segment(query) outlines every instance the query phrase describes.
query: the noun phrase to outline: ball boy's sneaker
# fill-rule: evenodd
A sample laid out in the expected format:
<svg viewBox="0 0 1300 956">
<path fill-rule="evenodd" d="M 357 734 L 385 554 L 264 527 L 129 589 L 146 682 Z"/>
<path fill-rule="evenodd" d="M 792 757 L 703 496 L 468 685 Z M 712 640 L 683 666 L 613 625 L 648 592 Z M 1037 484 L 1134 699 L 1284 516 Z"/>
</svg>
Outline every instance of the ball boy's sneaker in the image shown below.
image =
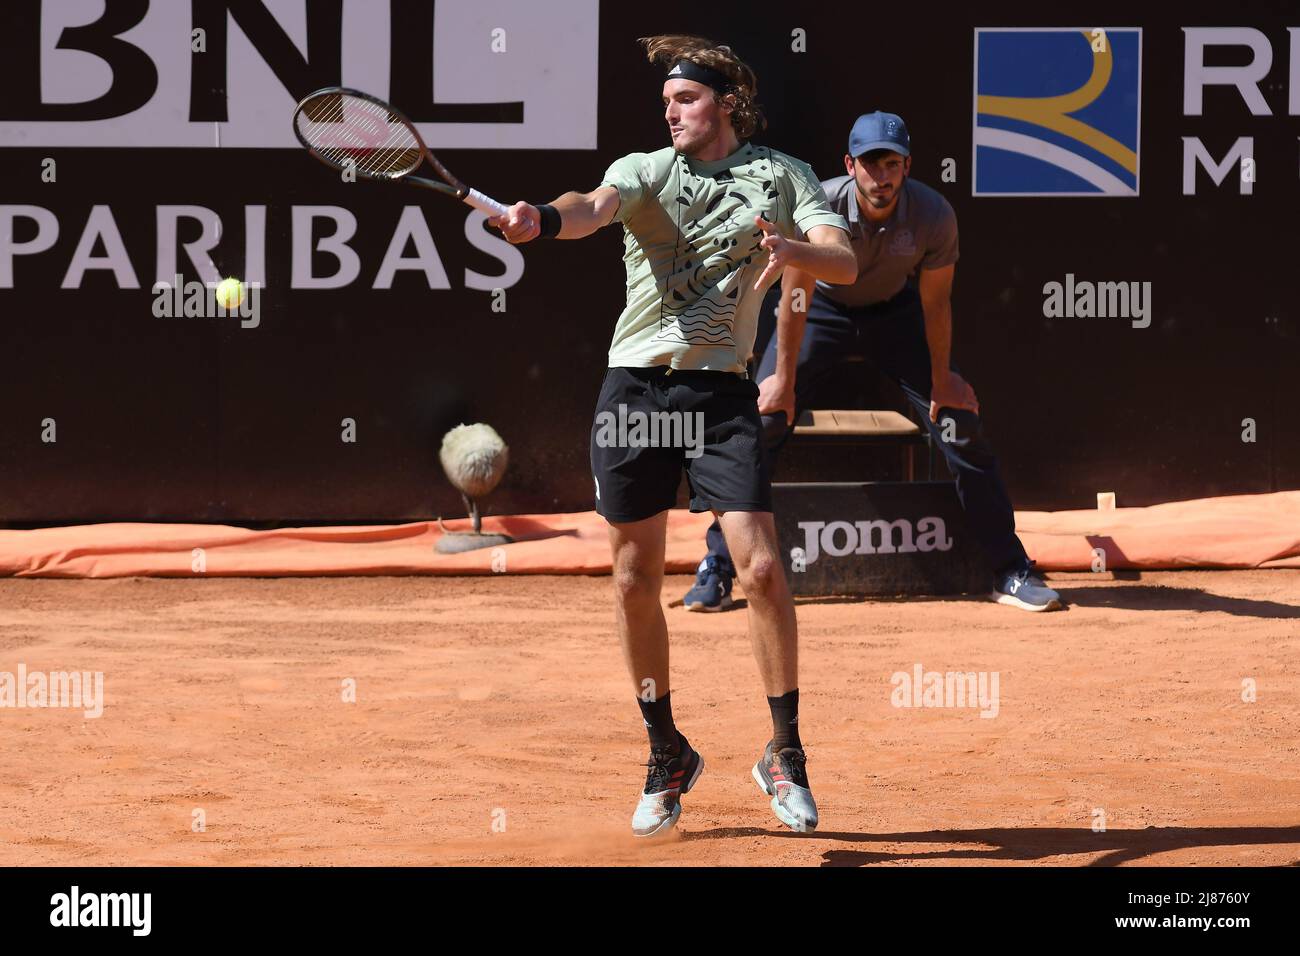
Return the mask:
<svg viewBox="0 0 1300 956">
<path fill-rule="evenodd" d="M 731 596 L 733 577 L 719 559 L 711 554 L 703 559 L 697 570 L 696 584 L 684 596 L 684 606 L 691 611 L 710 612 L 726 610 L 732 606 L 733 600 Z"/>
<path fill-rule="evenodd" d="M 1033 569 L 1033 563 L 1023 568 L 999 574 L 995 581 L 995 587 L 991 597 L 998 603 L 1013 606 L 1026 611 L 1037 612 L 1057 610 L 1061 609 L 1062 603 L 1058 592 L 1046 586 L 1043 580 Z"/>
</svg>

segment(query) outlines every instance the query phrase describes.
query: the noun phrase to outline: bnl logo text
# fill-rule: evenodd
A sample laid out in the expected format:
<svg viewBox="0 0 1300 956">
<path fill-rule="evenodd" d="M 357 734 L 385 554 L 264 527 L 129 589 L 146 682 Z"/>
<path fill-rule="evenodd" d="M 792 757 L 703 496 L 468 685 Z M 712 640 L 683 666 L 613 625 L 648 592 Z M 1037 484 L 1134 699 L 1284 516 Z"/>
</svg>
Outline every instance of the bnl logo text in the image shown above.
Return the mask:
<svg viewBox="0 0 1300 956">
<path fill-rule="evenodd" d="M 1074 28 L 976 29 L 973 194 L 989 196 L 1135 196 L 1139 194 L 1142 30 L 1138 28 Z M 1273 40 L 1261 30 L 1245 27 L 1184 27 L 1182 117 L 1213 117 L 1217 125 L 1207 144 L 1198 134 L 1182 136 L 1182 193 L 1193 196 L 1206 176 L 1218 187 L 1233 177 L 1241 194 L 1250 195 L 1261 172 L 1252 135 L 1239 136 L 1230 144 L 1216 121 L 1239 112 L 1238 101 L 1245 104 L 1251 116 L 1271 116 L 1280 103 L 1269 104 L 1264 92 L 1286 90 L 1286 115 L 1300 116 L 1300 27 L 1288 27 L 1289 78 L 1270 77 L 1274 64 Z"/>
</svg>

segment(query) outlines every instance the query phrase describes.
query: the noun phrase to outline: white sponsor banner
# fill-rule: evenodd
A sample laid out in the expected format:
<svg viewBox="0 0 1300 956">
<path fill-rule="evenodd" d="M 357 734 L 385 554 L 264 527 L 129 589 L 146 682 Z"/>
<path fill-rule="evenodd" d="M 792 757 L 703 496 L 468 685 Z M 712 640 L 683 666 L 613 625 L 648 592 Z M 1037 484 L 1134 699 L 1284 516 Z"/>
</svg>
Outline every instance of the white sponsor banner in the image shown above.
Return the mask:
<svg viewBox="0 0 1300 956">
<path fill-rule="evenodd" d="M 227 11 L 225 42 L 204 32 L 205 51 L 196 53 L 191 4 L 180 0 L 151 0 L 142 19 L 107 42 L 132 45 L 148 57 L 157 73 L 156 88 L 146 102 L 122 115 L 100 119 L 44 119 L 43 106 L 94 102 L 108 92 L 115 80 L 112 57 L 69 47 L 84 42 L 68 30 L 99 22 L 106 14 L 106 0 L 43 0 L 39 36 L 39 102 L 23 108 L 38 119 L 0 119 L 0 146 L 165 147 L 295 147 L 290 121 L 296 98 L 273 69 L 290 67 L 288 54 L 272 65 L 248 34 L 257 34 L 265 48 L 277 33 L 260 18 L 249 32 Z M 437 0 L 428 39 L 416 39 L 407 50 L 427 42 L 433 63 L 428 102 L 439 104 L 522 103 L 522 122 L 417 122 L 430 148 L 595 149 L 597 138 L 598 0 Z M 340 83 L 390 100 L 390 70 L 413 76 L 422 59 L 393 62 L 392 29 L 407 43 L 406 22 L 416 29 L 428 19 L 400 0 L 343 0 L 341 17 L 329 15 L 332 5 L 311 11 L 341 45 Z M 261 4 L 312 71 L 334 71 L 319 50 L 308 58 L 308 0 L 261 0 Z M 193 116 L 195 63 L 204 56 L 224 60 L 227 118 L 223 123 Z M 399 109 L 416 113 L 414 107 L 395 101 Z"/>
</svg>

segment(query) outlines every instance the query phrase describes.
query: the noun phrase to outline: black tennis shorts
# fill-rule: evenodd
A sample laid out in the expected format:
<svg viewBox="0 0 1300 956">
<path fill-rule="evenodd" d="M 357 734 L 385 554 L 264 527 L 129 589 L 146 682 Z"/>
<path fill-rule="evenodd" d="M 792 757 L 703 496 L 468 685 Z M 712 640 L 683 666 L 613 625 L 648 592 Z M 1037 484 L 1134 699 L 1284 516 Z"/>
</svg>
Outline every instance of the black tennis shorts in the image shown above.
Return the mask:
<svg viewBox="0 0 1300 956">
<path fill-rule="evenodd" d="M 596 406 L 590 448 L 597 512 L 611 522 L 620 523 L 646 519 L 675 506 L 681 475 L 684 469 L 690 488 L 690 511 L 772 511 L 770 481 L 757 405 L 758 386 L 751 380 L 729 372 L 679 370 L 659 366 L 648 368 L 609 367 Z"/>
</svg>

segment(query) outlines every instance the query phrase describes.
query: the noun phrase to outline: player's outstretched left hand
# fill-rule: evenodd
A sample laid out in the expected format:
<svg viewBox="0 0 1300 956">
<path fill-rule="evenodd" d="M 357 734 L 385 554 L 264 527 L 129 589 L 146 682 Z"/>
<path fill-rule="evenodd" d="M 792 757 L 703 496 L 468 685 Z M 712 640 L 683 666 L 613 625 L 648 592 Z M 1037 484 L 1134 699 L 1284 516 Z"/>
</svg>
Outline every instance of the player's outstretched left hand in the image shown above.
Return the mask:
<svg viewBox="0 0 1300 956">
<path fill-rule="evenodd" d="M 519 201 L 509 208 L 505 215 L 489 217 L 487 221 L 488 225 L 498 228 L 510 243 L 518 244 L 530 241 L 540 235 L 540 213 L 534 205 Z"/>
<path fill-rule="evenodd" d="M 765 234 L 759 245 L 770 252 L 768 262 L 763 272 L 759 277 L 754 286 L 755 291 L 759 290 L 770 278 L 776 276 L 791 262 L 792 250 L 790 241 L 785 238 L 775 224 L 756 215 L 755 223 Z"/>
</svg>

